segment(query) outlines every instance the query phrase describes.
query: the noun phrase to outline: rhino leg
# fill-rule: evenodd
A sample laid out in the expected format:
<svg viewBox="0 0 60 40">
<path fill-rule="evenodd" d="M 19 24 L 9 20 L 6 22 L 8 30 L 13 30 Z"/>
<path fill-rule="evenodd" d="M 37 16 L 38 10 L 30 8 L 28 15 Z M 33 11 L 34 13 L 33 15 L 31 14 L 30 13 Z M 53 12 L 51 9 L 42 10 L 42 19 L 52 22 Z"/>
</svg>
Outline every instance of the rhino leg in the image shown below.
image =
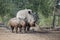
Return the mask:
<svg viewBox="0 0 60 40">
<path fill-rule="evenodd" d="M 12 26 L 11 26 L 12 33 L 14 33 L 13 29 L 14 31 L 14 27 Z"/>
<path fill-rule="evenodd" d="M 27 27 L 27 31 L 31 30 L 30 29 L 30 24 L 28 23 Z"/>
<path fill-rule="evenodd" d="M 22 27 L 19 27 L 19 31 L 21 32 L 22 31 Z"/>
<path fill-rule="evenodd" d="M 16 25 L 16 33 L 18 33 L 18 27 Z"/>
<path fill-rule="evenodd" d="M 22 33 L 25 33 L 26 31 L 26 27 L 24 27 L 26 26 L 22 27 Z"/>
<path fill-rule="evenodd" d="M 30 26 L 28 26 L 27 29 L 28 32 L 30 30 Z"/>
</svg>

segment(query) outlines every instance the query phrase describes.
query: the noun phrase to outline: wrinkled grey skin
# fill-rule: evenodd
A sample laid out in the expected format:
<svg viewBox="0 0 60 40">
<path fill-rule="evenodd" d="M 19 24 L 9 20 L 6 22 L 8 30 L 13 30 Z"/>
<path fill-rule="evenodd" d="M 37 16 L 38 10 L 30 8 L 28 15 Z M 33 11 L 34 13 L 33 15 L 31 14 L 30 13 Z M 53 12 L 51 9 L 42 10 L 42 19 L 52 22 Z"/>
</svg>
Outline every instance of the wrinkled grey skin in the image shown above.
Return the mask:
<svg viewBox="0 0 60 40">
<path fill-rule="evenodd" d="M 30 27 L 34 25 L 35 25 L 35 19 L 33 15 L 31 14 L 33 14 L 31 9 L 23 9 L 25 10 L 21 10 L 17 12 L 16 18 L 18 19 L 22 19 L 26 21 L 27 23 L 27 27 L 28 25 L 27 29 L 29 32 Z"/>
</svg>

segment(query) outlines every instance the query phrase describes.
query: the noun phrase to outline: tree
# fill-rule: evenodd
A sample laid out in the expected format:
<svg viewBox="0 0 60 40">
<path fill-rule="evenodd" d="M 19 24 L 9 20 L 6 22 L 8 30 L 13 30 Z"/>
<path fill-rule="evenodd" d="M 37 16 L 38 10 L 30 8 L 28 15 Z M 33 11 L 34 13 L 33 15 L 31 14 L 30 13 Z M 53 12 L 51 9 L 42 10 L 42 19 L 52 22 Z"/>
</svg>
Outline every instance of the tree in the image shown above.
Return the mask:
<svg viewBox="0 0 60 40">
<path fill-rule="evenodd" d="M 37 14 L 35 15 L 39 15 L 37 17 L 39 18 L 39 22 L 41 25 L 41 21 L 43 21 L 42 24 L 46 24 L 47 21 L 50 16 L 50 14 L 54 14 L 52 13 L 53 11 L 53 6 L 54 2 L 53 1 L 55 0 L 0 0 L 0 16 L 2 17 L 7 17 L 8 16 L 8 18 L 5 20 L 9 19 L 9 16 L 11 19 L 11 17 L 15 17 L 16 14 L 19 10 L 24 9 L 26 8 L 31 9 Z M 3 18 L 3 19 L 4 19 L 5 18 Z"/>
</svg>

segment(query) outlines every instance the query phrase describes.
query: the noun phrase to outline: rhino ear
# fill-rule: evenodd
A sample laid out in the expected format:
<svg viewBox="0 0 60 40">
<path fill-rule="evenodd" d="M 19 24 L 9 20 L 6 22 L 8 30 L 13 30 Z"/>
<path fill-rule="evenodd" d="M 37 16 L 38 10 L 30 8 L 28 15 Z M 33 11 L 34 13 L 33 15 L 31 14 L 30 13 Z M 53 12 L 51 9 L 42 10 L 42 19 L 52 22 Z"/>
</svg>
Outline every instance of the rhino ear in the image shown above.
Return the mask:
<svg viewBox="0 0 60 40">
<path fill-rule="evenodd" d="M 32 14 L 30 13 L 32 12 L 28 11 L 29 14 Z"/>
</svg>

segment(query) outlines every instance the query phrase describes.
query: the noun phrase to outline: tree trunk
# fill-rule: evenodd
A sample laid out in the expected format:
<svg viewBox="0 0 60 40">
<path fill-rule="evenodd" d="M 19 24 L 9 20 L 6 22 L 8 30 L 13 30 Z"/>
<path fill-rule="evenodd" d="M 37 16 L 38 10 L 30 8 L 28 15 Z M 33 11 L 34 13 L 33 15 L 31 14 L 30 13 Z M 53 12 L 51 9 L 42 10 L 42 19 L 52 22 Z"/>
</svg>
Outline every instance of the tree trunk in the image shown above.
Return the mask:
<svg viewBox="0 0 60 40">
<path fill-rule="evenodd" d="M 56 20 L 55 14 L 53 17 L 52 28 L 55 28 L 55 18 Z"/>
<path fill-rule="evenodd" d="M 54 6 L 53 16 L 52 25 L 52 29 L 55 28 L 55 18 L 56 20 L 55 14 L 55 10 L 56 8 Z"/>
</svg>

